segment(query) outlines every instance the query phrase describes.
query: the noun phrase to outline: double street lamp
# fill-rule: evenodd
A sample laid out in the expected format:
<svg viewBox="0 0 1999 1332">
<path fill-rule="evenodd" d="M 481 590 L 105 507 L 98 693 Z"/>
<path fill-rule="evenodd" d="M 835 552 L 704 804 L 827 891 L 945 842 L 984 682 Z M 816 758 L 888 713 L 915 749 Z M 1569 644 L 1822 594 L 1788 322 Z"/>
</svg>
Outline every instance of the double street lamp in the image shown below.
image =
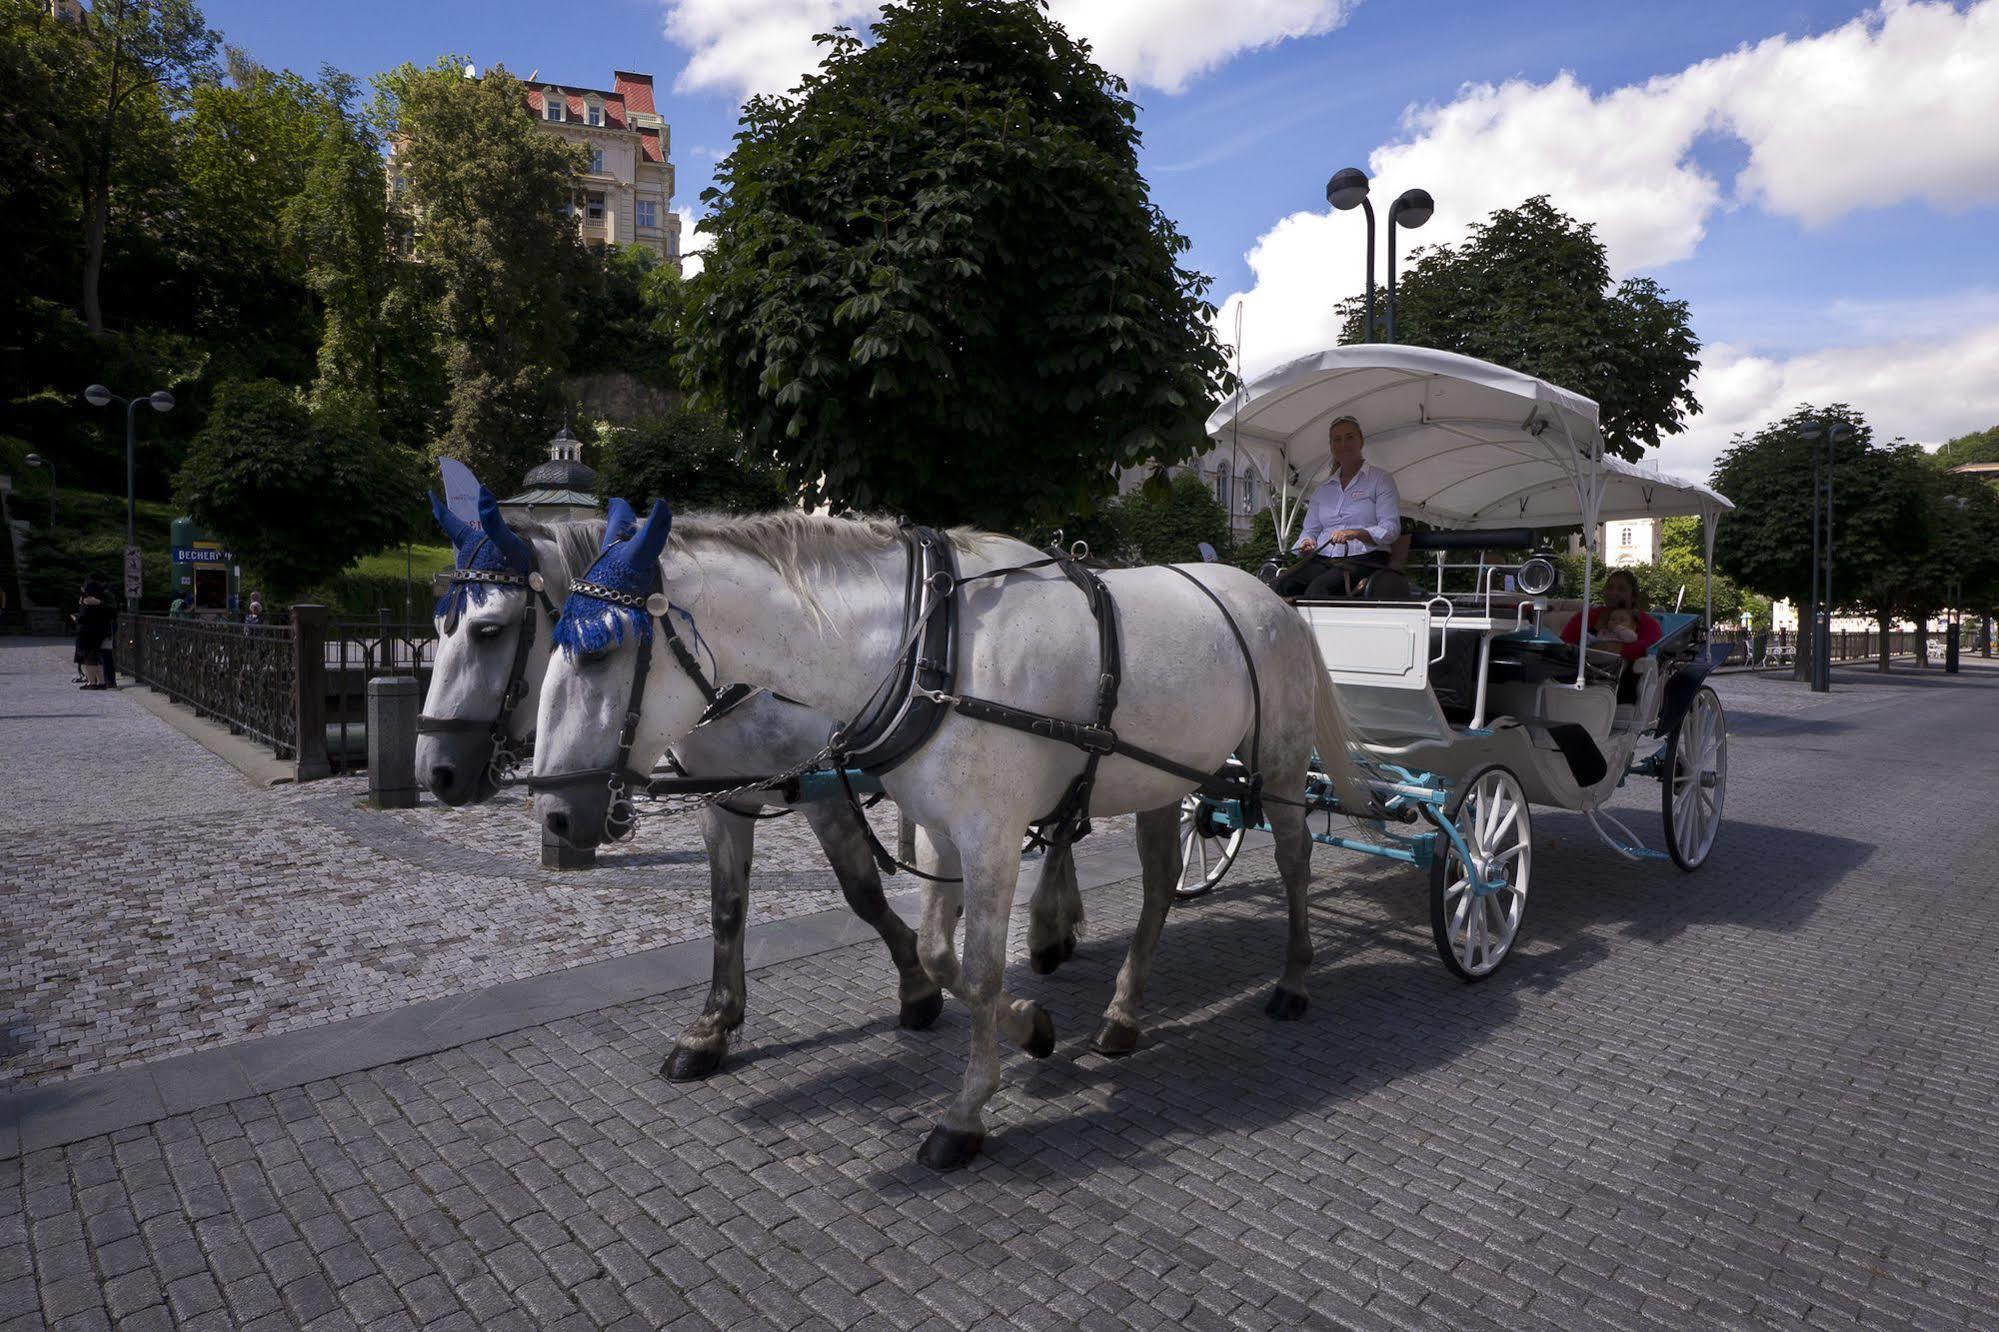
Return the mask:
<svg viewBox="0 0 1999 1332">
<path fill-rule="evenodd" d="M 1833 480 L 1835 450 L 1855 438 L 1852 424 L 1829 417 L 1804 423 L 1796 434 L 1811 448 L 1813 464 L 1812 567 L 1811 589 L 1813 634 L 1810 687 L 1813 692 L 1830 692 L 1830 652 Z"/>
<path fill-rule="evenodd" d="M 1357 206 L 1363 209 L 1367 225 L 1366 254 L 1366 306 L 1362 341 L 1373 342 L 1376 333 L 1374 265 L 1375 235 L 1375 214 L 1368 197 L 1369 183 L 1367 175 L 1358 168 L 1349 167 L 1336 172 L 1327 183 L 1326 198 L 1335 210 L 1347 211 Z M 1425 224 L 1434 213 L 1434 200 L 1428 192 L 1418 187 L 1403 192 L 1390 206 L 1388 221 L 1388 252 L 1386 322 L 1382 340 L 1391 343 L 1395 340 L 1395 242 L 1398 225 L 1414 229 Z"/>
<path fill-rule="evenodd" d="M 134 442 L 135 438 L 135 411 L 140 404 L 150 405 L 156 412 L 165 413 L 174 407 L 175 401 L 170 393 L 161 390 L 144 397 L 127 398 L 113 393 L 102 384 L 93 384 L 84 391 L 84 398 L 93 407 L 102 407 L 114 402 L 123 404 L 127 411 L 126 448 L 127 494 L 127 552 L 136 547 Z"/>
</svg>

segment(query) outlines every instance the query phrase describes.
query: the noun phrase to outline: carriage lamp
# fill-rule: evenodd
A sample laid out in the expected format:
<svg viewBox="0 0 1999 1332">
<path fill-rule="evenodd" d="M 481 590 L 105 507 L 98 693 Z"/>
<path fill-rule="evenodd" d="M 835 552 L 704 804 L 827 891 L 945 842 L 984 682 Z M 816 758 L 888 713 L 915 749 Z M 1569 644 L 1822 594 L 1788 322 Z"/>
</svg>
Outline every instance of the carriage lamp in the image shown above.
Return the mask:
<svg viewBox="0 0 1999 1332">
<path fill-rule="evenodd" d="M 1385 341 L 1392 343 L 1396 340 L 1395 329 L 1396 303 L 1396 235 L 1398 224 L 1410 228 L 1419 228 L 1433 216 L 1435 207 L 1433 197 L 1424 189 L 1412 188 L 1403 192 L 1390 207 L 1388 218 L 1386 312 Z"/>
<path fill-rule="evenodd" d="M 1560 584 L 1560 570 L 1550 556 L 1538 552 L 1532 555 L 1517 568 L 1515 575 L 1515 584 L 1523 592 L 1530 596 L 1542 596 L 1551 594 Z"/>
</svg>

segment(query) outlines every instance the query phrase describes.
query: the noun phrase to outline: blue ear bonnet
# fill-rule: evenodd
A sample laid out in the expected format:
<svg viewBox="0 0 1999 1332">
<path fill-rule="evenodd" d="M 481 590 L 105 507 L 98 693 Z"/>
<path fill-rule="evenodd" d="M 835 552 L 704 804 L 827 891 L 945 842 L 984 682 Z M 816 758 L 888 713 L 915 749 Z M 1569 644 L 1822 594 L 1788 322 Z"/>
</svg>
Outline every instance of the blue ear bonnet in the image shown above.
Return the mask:
<svg viewBox="0 0 1999 1332">
<path fill-rule="evenodd" d="M 479 523 L 469 523 L 457 517 L 434 492 L 430 496 L 433 514 L 454 548 L 454 569 L 459 572 L 471 571 L 526 576 L 535 568 L 531 547 L 508 527 L 492 494 L 481 486 L 478 499 Z M 474 580 L 455 580 L 435 604 L 434 614 L 441 618 L 461 613 L 469 606 L 481 604 L 494 583 Z"/>
<path fill-rule="evenodd" d="M 573 581 L 563 611 L 553 633 L 553 642 L 571 655 L 601 652 L 632 638 L 650 647 L 654 620 L 647 606 L 648 598 L 663 587 L 658 562 L 670 530 L 672 515 L 664 501 L 656 501 L 646 520 L 633 531 L 630 526 L 632 511 L 622 500 L 612 500 L 601 553 L 584 577 Z"/>
</svg>

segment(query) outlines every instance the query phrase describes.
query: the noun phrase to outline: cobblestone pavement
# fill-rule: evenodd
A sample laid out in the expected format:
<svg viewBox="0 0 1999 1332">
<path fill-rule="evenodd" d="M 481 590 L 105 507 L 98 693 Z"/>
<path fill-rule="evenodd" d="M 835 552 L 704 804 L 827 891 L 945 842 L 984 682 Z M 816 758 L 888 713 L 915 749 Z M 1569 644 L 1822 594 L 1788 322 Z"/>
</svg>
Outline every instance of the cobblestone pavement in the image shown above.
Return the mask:
<svg viewBox="0 0 1999 1332">
<path fill-rule="evenodd" d="M 1131 884 L 1092 894 L 1095 934 L 1055 977 L 1013 967 L 1008 984 L 1052 1006 L 1061 1040 L 1047 1062 L 1006 1054 L 985 1154 L 969 1172 L 937 1178 L 913 1164 L 914 1149 L 959 1077 L 966 1019 L 954 1003 L 932 1032 L 895 1031 L 882 1009 L 893 980 L 878 948 L 856 945 L 755 973 L 751 1030 L 729 1066 L 704 1084 L 665 1084 L 653 1075 L 663 1046 L 701 996 L 678 992 L 0 1162 L 0 1332 L 36 1327 L 1192 1327 L 1990 1327 L 1999 1299 L 1999 1075 L 1991 1055 L 1999 766 L 1990 761 L 1999 674 L 1874 678 L 1843 670 L 1830 700 L 1766 678 L 1726 684 L 1734 708 L 1729 822 L 1711 866 L 1694 876 L 1613 858 L 1575 817 L 1538 811 L 1534 890 L 1521 954 L 1484 985 L 1454 982 L 1433 955 L 1417 876 L 1329 855 L 1315 862 L 1313 1008 L 1302 1023 L 1272 1023 L 1260 1010 L 1282 956 L 1283 908 L 1267 855 L 1252 850 L 1221 890 L 1170 920 L 1146 1007 L 1147 1045 L 1115 1064 L 1084 1052 L 1137 905 Z M 1656 838 L 1646 787 L 1622 798 L 1627 822 Z"/>
<path fill-rule="evenodd" d="M 698 828 L 691 818 L 647 819 L 633 842 L 601 852 L 597 868 L 580 874 L 539 868 L 539 836 L 523 796 L 454 811 L 427 800 L 418 810 L 382 812 L 365 807 L 365 777 L 270 789 L 251 786 L 220 759 L 119 694 L 76 692 L 69 682 L 67 649 L 0 639 L 0 788 L 7 792 L 0 856 L 0 1091 L 373 1013 L 708 935 L 710 878 Z M 843 900 L 806 821 L 788 817 L 759 824 L 750 923 L 833 909 Z M 892 806 L 871 814 L 881 835 L 894 841 Z"/>
</svg>

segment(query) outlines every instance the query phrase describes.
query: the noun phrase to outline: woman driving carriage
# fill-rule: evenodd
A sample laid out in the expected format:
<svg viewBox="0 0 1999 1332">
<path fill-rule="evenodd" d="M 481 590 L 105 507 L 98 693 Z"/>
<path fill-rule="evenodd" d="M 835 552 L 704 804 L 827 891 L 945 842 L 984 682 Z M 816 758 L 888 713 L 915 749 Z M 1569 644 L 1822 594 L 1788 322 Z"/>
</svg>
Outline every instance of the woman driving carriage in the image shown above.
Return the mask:
<svg viewBox="0 0 1999 1332">
<path fill-rule="evenodd" d="M 1401 532 L 1400 501 L 1394 481 L 1387 473 L 1365 464 L 1363 432 L 1353 416 L 1340 416 L 1328 426 L 1328 441 L 1334 465 L 1333 473 L 1313 495 L 1294 551 L 1306 557 L 1278 578 L 1274 588 L 1281 596 L 1320 599 L 1352 596 L 1354 587 L 1372 572 L 1390 565 L 1389 546 Z"/>
</svg>

